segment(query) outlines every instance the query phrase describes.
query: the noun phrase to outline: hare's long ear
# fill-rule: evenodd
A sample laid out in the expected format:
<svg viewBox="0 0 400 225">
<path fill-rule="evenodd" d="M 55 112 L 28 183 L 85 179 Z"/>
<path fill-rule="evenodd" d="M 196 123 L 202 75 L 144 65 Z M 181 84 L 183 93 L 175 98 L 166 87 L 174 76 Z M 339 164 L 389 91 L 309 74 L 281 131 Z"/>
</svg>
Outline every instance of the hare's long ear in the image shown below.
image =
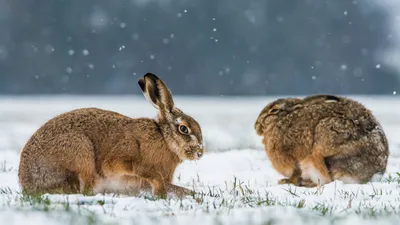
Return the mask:
<svg viewBox="0 0 400 225">
<path fill-rule="evenodd" d="M 154 107 L 161 111 L 171 112 L 174 107 L 174 104 L 171 92 L 162 80 L 158 78 L 155 74 L 150 73 L 146 73 L 143 78 L 139 79 L 138 83 L 141 88 L 144 95 L 147 99 L 148 101 L 152 103 Z"/>
</svg>

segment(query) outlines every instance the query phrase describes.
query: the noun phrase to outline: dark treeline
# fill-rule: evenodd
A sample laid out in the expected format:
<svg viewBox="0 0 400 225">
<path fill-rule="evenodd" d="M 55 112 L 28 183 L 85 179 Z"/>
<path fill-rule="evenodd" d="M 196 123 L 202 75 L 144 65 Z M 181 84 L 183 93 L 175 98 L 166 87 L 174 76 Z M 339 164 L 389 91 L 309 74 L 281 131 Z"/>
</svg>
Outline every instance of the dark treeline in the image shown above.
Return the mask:
<svg viewBox="0 0 400 225">
<path fill-rule="evenodd" d="M 344 94 L 389 94 L 399 88 L 399 74 L 379 57 L 394 45 L 386 10 L 368 1 L 332 0 L 293 0 L 289 1 L 275 0 L 208 0 L 196 1 L 174 0 L 122 0 L 118 1 L 102 0 L 13 0 L 0 2 L 0 94 L 45 94 L 56 93 L 79 94 L 117 94 L 140 93 L 136 83 L 138 78 L 147 72 L 152 72 L 164 78 L 175 94 L 238 95 L 289 94 L 307 94 L 321 92 Z"/>
</svg>

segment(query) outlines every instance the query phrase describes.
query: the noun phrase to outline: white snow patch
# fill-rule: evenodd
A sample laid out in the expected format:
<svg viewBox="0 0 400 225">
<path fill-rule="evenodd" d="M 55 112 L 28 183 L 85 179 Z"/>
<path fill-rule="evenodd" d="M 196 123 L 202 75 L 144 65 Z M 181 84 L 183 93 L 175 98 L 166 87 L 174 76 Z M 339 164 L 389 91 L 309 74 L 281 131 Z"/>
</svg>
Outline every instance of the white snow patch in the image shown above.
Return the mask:
<svg viewBox="0 0 400 225">
<path fill-rule="evenodd" d="M 256 118 L 264 106 L 280 96 L 271 98 L 200 98 L 175 96 L 175 101 L 182 110 L 195 118 L 202 127 L 207 150 L 203 158 L 197 161 L 186 161 L 178 167 L 174 177 L 175 184 L 208 194 L 194 199 L 190 197 L 181 199 L 154 200 L 144 196 L 139 197 L 106 195 L 87 196 L 77 195 L 43 195 L 45 201 L 39 204 L 28 198 L 21 198 L 18 177 L 19 153 L 33 132 L 49 119 L 63 112 L 82 107 L 97 107 L 116 111 L 134 117 L 153 117 L 157 112 L 142 96 L 110 97 L 106 96 L 96 97 L 50 97 L 40 96 L 35 98 L 19 97 L 0 97 L 0 220 L 12 224 L 86 224 L 90 223 L 143 224 L 151 223 L 164 224 L 294 224 L 304 225 L 313 224 L 397 224 L 400 211 L 400 182 L 398 174 L 400 166 L 400 99 L 392 97 L 353 96 L 371 109 L 381 123 L 388 138 L 391 153 L 389 158 L 387 171 L 381 179 L 365 184 L 346 184 L 340 181 L 336 181 L 318 188 L 305 188 L 288 185 L 277 185 L 277 181 L 282 178 L 273 168 L 263 149 L 261 138 L 256 135 L 253 127 Z"/>
</svg>

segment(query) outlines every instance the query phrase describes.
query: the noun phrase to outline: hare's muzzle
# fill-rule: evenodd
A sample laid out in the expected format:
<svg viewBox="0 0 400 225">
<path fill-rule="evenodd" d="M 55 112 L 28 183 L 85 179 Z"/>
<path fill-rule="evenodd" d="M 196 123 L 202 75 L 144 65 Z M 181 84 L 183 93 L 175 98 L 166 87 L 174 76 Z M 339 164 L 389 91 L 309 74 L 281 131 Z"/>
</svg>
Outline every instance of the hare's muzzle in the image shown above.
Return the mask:
<svg viewBox="0 0 400 225">
<path fill-rule="evenodd" d="M 195 145 L 197 146 L 188 147 L 185 151 L 185 158 L 191 160 L 196 160 L 200 159 L 204 155 L 204 151 L 205 151 L 203 146 L 201 145 Z"/>
<path fill-rule="evenodd" d="M 194 150 L 192 154 L 193 159 L 195 160 L 199 160 L 201 157 L 202 159 L 202 157 L 204 153 L 204 149 L 202 148 L 198 148 L 194 149 Z"/>
</svg>

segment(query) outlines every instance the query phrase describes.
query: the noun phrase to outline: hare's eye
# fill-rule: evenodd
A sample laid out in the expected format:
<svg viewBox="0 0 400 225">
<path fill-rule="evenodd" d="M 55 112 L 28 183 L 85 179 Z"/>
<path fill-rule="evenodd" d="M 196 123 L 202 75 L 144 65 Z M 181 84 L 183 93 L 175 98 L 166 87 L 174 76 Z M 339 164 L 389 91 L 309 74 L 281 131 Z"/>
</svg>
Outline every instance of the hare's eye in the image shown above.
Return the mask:
<svg viewBox="0 0 400 225">
<path fill-rule="evenodd" d="M 274 108 L 270 110 L 269 113 L 273 113 L 273 114 L 278 112 L 280 110 L 276 108 Z"/>
<path fill-rule="evenodd" d="M 183 134 L 188 134 L 189 133 L 189 129 L 184 125 L 179 125 L 179 131 Z"/>
</svg>

